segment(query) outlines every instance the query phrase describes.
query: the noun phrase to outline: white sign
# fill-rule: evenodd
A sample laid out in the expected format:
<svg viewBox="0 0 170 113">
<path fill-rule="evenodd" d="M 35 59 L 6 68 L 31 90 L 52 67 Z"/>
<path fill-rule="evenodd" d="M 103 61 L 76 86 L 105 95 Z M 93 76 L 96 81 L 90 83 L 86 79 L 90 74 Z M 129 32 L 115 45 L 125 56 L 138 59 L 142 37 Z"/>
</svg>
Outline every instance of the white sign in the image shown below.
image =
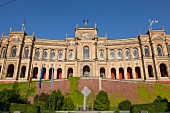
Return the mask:
<svg viewBox="0 0 170 113">
<path fill-rule="evenodd" d="M 81 92 L 84 96 L 88 96 L 91 92 L 91 91 L 86 85 L 81 91 Z"/>
</svg>

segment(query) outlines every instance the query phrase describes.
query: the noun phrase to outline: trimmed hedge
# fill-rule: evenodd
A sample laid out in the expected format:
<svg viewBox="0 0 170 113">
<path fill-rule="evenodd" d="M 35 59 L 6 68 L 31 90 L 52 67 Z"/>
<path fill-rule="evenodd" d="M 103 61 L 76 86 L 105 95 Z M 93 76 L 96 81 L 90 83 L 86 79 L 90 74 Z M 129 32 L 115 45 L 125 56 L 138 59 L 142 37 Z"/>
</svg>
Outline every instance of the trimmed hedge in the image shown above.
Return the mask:
<svg viewBox="0 0 170 113">
<path fill-rule="evenodd" d="M 130 108 L 130 113 L 137 113 L 142 110 L 148 111 L 150 113 L 155 113 L 169 111 L 170 109 L 170 103 L 162 102 L 158 102 L 158 103 L 144 104 L 136 105 L 132 105 Z"/>
<path fill-rule="evenodd" d="M 36 106 L 29 104 L 21 104 L 15 103 L 11 103 L 10 106 L 10 113 L 13 113 L 15 111 L 21 111 L 25 113 L 37 113 L 37 106 Z"/>
</svg>

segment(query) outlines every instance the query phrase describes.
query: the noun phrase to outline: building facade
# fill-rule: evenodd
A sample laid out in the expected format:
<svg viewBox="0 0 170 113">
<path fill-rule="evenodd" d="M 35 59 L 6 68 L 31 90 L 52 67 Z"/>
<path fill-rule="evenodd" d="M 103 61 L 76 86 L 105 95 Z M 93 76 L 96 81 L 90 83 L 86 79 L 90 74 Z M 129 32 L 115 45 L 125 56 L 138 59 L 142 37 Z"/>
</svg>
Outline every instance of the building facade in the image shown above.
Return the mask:
<svg viewBox="0 0 170 113">
<path fill-rule="evenodd" d="M 164 27 L 160 30 L 152 30 L 151 31 L 149 27 L 147 34 L 140 34 L 136 37 L 132 38 L 120 39 L 111 40 L 107 39 L 107 35 L 103 37 L 98 37 L 98 30 L 95 24 L 93 28 L 88 27 L 87 22 L 83 28 L 79 28 L 77 23 L 75 30 L 75 37 L 69 37 L 66 34 L 66 40 L 54 40 L 35 38 L 33 33 L 33 36 L 28 36 L 25 31 L 13 31 L 10 28 L 10 32 L 8 36 L 6 36 L 2 33 L 0 45 L 0 79 L 7 80 L 28 80 L 31 74 L 35 80 L 40 78 L 40 73 L 43 72 L 43 79 L 51 79 L 53 71 L 54 73 L 54 79 L 59 79 L 73 77 L 98 77 L 122 80 L 120 79 L 131 80 L 136 80 L 140 81 L 147 80 L 169 80 L 170 74 L 170 34 L 165 34 Z"/>
</svg>

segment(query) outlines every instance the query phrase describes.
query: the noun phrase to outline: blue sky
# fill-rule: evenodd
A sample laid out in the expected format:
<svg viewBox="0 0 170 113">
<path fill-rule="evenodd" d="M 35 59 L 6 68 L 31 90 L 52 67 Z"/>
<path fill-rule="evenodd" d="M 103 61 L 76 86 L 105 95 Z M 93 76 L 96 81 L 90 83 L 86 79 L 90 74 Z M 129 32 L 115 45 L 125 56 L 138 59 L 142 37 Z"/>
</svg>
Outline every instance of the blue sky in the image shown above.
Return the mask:
<svg viewBox="0 0 170 113">
<path fill-rule="evenodd" d="M 34 32 L 36 38 L 55 39 L 60 40 L 60 39 L 64 40 L 67 32 L 69 37 L 74 37 L 74 31 L 77 22 L 80 28 L 84 26 L 83 19 L 89 20 L 89 27 L 93 27 L 95 22 L 97 24 L 98 32 L 99 37 L 103 36 L 107 33 L 109 39 L 137 37 L 139 29 L 141 33 L 144 34 L 147 32 L 149 24 L 149 19 L 158 19 L 159 21 L 158 23 L 153 25 L 153 29 L 162 29 L 162 25 L 164 25 L 166 33 L 170 35 L 170 0 L 14 0 L 16 1 L 10 0 L 0 0 L 0 33 L 4 32 L 8 36 L 10 27 L 12 27 L 14 31 L 19 31 L 23 29 L 21 25 L 23 21 L 26 21 L 26 31 L 28 35 L 32 35 L 32 32 Z M 14 1 L 10 3 L 2 6 L 2 4 L 6 3 L 12 1 Z"/>
</svg>

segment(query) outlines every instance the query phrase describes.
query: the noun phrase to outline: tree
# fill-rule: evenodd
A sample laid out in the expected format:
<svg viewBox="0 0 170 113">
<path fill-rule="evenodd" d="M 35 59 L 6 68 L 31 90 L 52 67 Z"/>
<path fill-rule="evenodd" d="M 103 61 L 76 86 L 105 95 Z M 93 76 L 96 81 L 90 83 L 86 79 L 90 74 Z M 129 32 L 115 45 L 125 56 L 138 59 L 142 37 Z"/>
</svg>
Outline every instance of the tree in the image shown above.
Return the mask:
<svg viewBox="0 0 170 113">
<path fill-rule="evenodd" d="M 130 101 L 126 99 L 127 100 L 121 101 L 123 102 L 118 103 L 118 106 L 120 110 L 129 110 L 131 105 L 131 102 Z"/>
<path fill-rule="evenodd" d="M 168 100 L 165 98 L 160 97 L 162 96 L 157 96 L 157 98 L 152 102 L 154 103 L 163 102 L 168 103 Z"/>
<path fill-rule="evenodd" d="M 104 111 L 105 110 L 109 110 L 110 106 L 110 102 L 108 98 L 107 92 L 101 91 L 100 91 L 96 97 L 96 100 L 94 102 L 94 109 L 97 110 Z"/>
<path fill-rule="evenodd" d="M 51 106 L 52 110 L 53 110 L 57 111 L 62 110 L 63 103 L 64 97 L 59 89 L 58 91 L 54 90 L 51 95 L 50 102 L 51 102 Z"/>
<path fill-rule="evenodd" d="M 74 104 L 72 100 L 69 96 L 66 96 L 64 99 L 63 103 L 62 110 L 66 111 L 70 111 L 74 110 Z"/>
</svg>

